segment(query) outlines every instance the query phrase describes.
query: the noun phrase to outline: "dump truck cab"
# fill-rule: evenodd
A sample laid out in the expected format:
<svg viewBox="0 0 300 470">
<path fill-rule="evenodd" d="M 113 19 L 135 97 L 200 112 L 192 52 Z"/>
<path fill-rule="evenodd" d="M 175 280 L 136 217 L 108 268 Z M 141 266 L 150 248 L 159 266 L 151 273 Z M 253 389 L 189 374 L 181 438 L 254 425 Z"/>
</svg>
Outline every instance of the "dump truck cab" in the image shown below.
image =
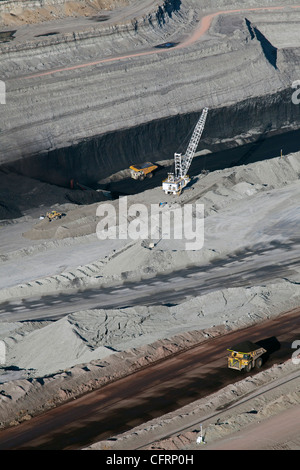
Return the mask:
<svg viewBox="0 0 300 470">
<path fill-rule="evenodd" d="M 241 371 L 244 370 L 248 372 L 255 367 L 260 368 L 262 365 L 262 355 L 267 352 L 264 348 L 257 344 L 250 341 L 244 341 L 244 342 L 237 344 L 230 348 L 227 349 L 230 353 L 227 359 L 229 368 Z"/>
<path fill-rule="evenodd" d="M 136 179 L 142 180 L 146 177 L 150 177 L 150 179 L 153 175 L 153 173 L 158 167 L 158 166 L 150 162 L 146 162 L 146 163 L 131 165 L 130 168 L 130 172 L 131 178 Z"/>
</svg>

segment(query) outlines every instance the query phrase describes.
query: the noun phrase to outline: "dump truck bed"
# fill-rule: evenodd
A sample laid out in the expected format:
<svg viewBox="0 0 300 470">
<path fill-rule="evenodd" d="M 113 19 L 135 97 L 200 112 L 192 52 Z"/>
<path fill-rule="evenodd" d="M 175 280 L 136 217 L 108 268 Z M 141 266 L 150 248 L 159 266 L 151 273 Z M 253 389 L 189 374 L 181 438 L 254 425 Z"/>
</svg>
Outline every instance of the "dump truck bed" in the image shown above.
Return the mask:
<svg viewBox="0 0 300 470">
<path fill-rule="evenodd" d="M 131 177 L 134 179 L 144 179 L 145 176 L 150 177 L 152 176 L 152 172 L 153 172 L 159 167 L 151 162 L 144 162 L 146 163 L 139 164 L 135 164 L 130 166 L 131 173 Z"/>
<path fill-rule="evenodd" d="M 250 341 L 246 341 L 239 343 L 230 348 L 227 349 L 230 351 L 232 351 L 240 353 L 248 353 L 261 349 L 261 346 L 257 344 Z"/>
<path fill-rule="evenodd" d="M 144 163 L 131 165 L 130 168 L 133 169 L 137 170 L 137 171 L 151 167 L 155 167 L 157 166 L 150 162 L 146 162 Z"/>
</svg>

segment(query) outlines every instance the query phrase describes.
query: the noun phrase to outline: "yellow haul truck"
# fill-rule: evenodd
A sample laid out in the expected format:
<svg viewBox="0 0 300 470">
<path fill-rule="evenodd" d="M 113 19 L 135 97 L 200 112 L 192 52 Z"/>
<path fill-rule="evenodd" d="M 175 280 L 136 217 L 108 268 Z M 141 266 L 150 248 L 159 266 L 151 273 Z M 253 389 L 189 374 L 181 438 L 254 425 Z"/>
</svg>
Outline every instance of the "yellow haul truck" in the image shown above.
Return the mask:
<svg viewBox="0 0 300 470">
<path fill-rule="evenodd" d="M 228 368 L 235 369 L 240 371 L 244 370 L 249 373 L 251 369 L 255 367 L 260 368 L 262 365 L 262 355 L 267 352 L 265 349 L 257 344 L 250 341 L 245 341 L 227 349 L 230 351 L 230 355 L 228 357 Z"/>
<path fill-rule="evenodd" d="M 130 171 L 131 178 L 136 179 L 142 180 L 146 177 L 150 177 L 150 179 L 153 175 L 153 173 L 158 167 L 158 166 L 150 162 L 145 162 L 147 163 L 131 165 L 130 167 L 131 173 Z"/>
</svg>

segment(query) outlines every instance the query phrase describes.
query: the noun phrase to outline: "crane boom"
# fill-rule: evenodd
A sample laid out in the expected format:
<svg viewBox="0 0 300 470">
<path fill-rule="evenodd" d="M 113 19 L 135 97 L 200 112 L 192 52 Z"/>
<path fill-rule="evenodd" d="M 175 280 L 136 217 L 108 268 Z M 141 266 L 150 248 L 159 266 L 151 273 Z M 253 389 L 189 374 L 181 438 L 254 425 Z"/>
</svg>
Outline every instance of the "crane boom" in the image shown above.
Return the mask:
<svg viewBox="0 0 300 470">
<path fill-rule="evenodd" d="M 191 163 L 196 151 L 204 129 L 205 124 L 208 111 L 208 108 L 204 108 L 202 112 L 201 116 L 196 125 L 190 141 L 186 152 L 183 158 L 181 168 L 181 177 L 185 177 L 190 167 Z"/>
<path fill-rule="evenodd" d="M 204 108 L 200 117 L 195 127 L 186 152 L 183 156 L 179 153 L 175 153 L 174 157 L 175 163 L 175 170 L 174 174 L 170 173 L 165 181 L 163 181 L 163 188 L 166 194 L 171 193 L 175 194 L 180 193 L 183 188 L 187 185 L 190 180 L 187 174 L 196 151 L 204 129 L 207 116 L 208 112 L 208 108 Z"/>
</svg>

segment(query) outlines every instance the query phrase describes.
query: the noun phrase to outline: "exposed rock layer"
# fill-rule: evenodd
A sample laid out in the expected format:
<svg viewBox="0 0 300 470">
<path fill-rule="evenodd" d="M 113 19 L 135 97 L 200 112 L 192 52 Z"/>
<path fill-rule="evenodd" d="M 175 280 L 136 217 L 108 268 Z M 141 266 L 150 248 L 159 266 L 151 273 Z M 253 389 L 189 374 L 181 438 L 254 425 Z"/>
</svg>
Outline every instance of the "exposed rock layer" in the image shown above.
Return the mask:
<svg viewBox="0 0 300 470">
<path fill-rule="evenodd" d="M 299 11 L 248 11 L 255 2 L 250 5 L 240 2 L 241 13 L 218 15 L 211 24 L 209 32 L 188 47 L 164 49 L 152 47 L 171 40 L 178 44 L 196 29 L 203 14 L 197 2 L 190 0 L 183 2 L 174 0 L 162 2 L 152 10 L 152 2 L 147 2 L 148 13 L 141 17 L 113 24 L 92 23 L 89 29 L 78 29 L 53 36 L 22 42 L 16 32 L 16 39 L 3 45 L 1 69 L 7 84 L 7 103 L 0 124 L 0 163 L 12 170 L 50 182 L 63 185 L 69 183 L 70 178 L 77 178 L 86 183 L 97 181 L 129 166 L 132 161 L 140 162 L 149 159 L 157 161 L 171 158 L 188 136 L 203 106 L 210 107 L 209 118 L 200 148 L 212 149 L 249 142 L 273 132 L 285 132 L 299 128 L 299 107 L 292 102 L 292 83 L 300 73 L 300 53 L 296 47 L 280 47 L 280 33 L 286 40 L 285 29 L 299 16 Z M 274 46 L 271 25 L 279 22 L 277 40 Z M 136 56 L 111 61 L 111 57 L 122 57 L 128 53 Z M 47 75 L 49 69 L 62 71 Z M 221 0 L 215 8 L 225 8 Z M 94 65 L 81 67 L 92 60 Z M 205 2 L 204 7 L 211 7 L 210 2 Z M 269 30 L 272 40 L 268 38 Z"/>
</svg>

